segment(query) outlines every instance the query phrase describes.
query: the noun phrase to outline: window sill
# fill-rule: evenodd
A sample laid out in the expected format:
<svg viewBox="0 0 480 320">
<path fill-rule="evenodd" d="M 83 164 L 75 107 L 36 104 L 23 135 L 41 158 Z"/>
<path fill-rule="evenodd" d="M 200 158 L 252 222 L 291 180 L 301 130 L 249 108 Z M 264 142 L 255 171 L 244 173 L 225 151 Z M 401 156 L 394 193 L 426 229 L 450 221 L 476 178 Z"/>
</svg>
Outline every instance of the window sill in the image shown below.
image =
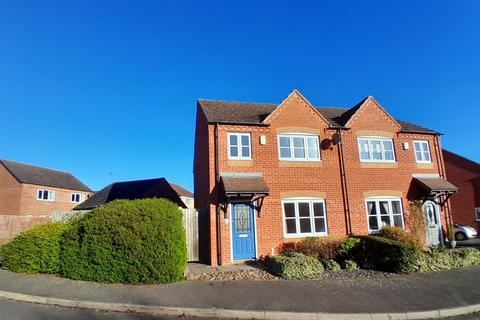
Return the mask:
<svg viewBox="0 0 480 320">
<path fill-rule="evenodd" d="M 417 162 L 416 165 L 418 169 L 433 169 L 434 167 L 432 162 Z"/>
<path fill-rule="evenodd" d="M 249 167 L 253 166 L 253 160 L 251 159 L 247 160 L 238 160 L 230 159 L 227 161 L 227 165 L 230 166 L 245 166 Z"/>
<path fill-rule="evenodd" d="M 398 167 L 398 163 L 396 162 L 360 162 L 360 166 L 363 168 L 396 168 Z"/>
<path fill-rule="evenodd" d="M 282 167 L 323 167 L 323 161 L 319 160 L 297 161 L 299 160 L 280 160 L 279 162 L 279 166 Z"/>
<path fill-rule="evenodd" d="M 298 239 L 310 237 L 323 237 L 328 236 L 328 233 L 313 233 L 315 234 L 310 233 L 308 234 L 284 234 L 284 239 Z"/>
</svg>

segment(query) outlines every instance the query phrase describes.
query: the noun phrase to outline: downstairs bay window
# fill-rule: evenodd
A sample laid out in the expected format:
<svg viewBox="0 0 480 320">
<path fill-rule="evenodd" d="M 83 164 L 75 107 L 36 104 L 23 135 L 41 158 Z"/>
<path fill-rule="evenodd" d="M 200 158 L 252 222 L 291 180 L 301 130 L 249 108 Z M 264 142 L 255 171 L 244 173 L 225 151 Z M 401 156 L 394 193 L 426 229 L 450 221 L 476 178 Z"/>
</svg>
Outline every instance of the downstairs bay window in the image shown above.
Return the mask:
<svg viewBox="0 0 480 320">
<path fill-rule="evenodd" d="M 372 233 L 378 232 L 382 227 L 387 226 L 394 226 L 404 228 L 403 213 L 402 206 L 400 198 L 382 197 L 378 197 L 374 198 L 367 198 L 366 201 L 367 221 L 368 223 L 369 232 Z"/>
<path fill-rule="evenodd" d="M 323 235 L 327 235 L 327 223 L 326 218 L 325 203 L 323 199 L 287 199 L 282 201 L 282 205 L 284 222 L 284 237 L 301 237 Z"/>
</svg>

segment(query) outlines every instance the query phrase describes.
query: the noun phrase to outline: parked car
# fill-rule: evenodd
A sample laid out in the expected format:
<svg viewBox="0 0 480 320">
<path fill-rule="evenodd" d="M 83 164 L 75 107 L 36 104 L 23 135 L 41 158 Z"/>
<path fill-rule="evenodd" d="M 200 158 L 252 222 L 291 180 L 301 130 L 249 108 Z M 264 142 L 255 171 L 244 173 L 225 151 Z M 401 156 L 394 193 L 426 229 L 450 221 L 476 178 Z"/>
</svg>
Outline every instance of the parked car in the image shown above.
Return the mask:
<svg viewBox="0 0 480 320">
<path fill-rule="evenodd" d="M 455 238 L 457 241 L 461 241 L 477 237 L 477 232 L 474 228 L 467 225 L 454 223 L 454 226 Z"/>
</svg>

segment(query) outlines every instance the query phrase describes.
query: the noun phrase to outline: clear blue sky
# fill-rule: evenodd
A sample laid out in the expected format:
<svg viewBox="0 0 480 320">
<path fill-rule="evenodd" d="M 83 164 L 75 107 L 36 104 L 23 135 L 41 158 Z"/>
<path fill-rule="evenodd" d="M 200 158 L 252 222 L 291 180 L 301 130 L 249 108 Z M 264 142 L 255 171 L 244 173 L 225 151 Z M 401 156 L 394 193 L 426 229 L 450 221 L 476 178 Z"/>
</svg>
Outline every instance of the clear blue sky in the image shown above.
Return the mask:
<svg viewBox="0 0 480 320">
<path fill-rule="evenodd" d="M 331 1 L 327 2 L 305 1 L 217 1 L 169 1 L 14 1 L 0 0 L 0 158 L 35 164 L 70 171 L 95 190 L 115 181 L 164 176 L 191 189 L 193 184 L 192 168 L 196 99 L 201 98 L 264 102 L 280 102 L 293 89 L 299 89 L 314 105 L 351 107 L 367 95 L 373 95 L 393 116 L 444 132 L 443 147 L 480 162 L 480 1 Z"/>
</svg>

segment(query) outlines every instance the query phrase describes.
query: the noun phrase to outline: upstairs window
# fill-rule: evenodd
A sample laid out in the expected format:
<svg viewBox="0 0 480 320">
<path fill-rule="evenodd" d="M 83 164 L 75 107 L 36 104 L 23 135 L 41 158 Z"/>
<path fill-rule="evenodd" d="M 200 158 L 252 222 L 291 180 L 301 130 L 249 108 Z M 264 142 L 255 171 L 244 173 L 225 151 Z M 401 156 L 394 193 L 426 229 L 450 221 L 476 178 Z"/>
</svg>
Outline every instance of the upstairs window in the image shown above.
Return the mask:
<svg viewBox="0 0 480 320">
<path fill-rule="evenodd" d="M 418 163 L 431 163 L 431 159 L 428 141 L 413 141 L 415 156 L 417 164 Z"/>
<path fill-rule="evenodd" d="M 395 162 L 395 157 L 394 152 L 393 143 L 392 139 L 388 138 L 370 137 L 358 137 L 358 143 L 360 159 L 363 162 Z"/>
<path fill-rule="evenodd" d="M 251 141 L 249 133 L 228 133 L 228 158 L 235 160 L 251 160 Z"/>
<path fill-rule="evenodd" d="M 55 199 L 55 192 L 51 190 L 48 190 L 40 189 L 38 190 L 37 191 L 37 200 L 46 201 L 54 201 Z"/>
<path fill-rule="evenodd" d="M 476 208 L 475 209 L 475 216 L 477 221 L 480 221 L 480 207 Z"/>
<path fill-rule="evenodd" d="M 72 193 L 71 196 L 71 202 L 74 203 L 80 203 L 84 201 L 85 199 L 85 195 L 83 194 L 76 193 Z"/>
<path fill-rule="evenodd" d="M 280 160 L 301 161 L 320 161 L 319 144 L 318 136 L 312 135 L 288 134 L 283 134 L 278 136 L 279 154 Z"/>
</svg>

